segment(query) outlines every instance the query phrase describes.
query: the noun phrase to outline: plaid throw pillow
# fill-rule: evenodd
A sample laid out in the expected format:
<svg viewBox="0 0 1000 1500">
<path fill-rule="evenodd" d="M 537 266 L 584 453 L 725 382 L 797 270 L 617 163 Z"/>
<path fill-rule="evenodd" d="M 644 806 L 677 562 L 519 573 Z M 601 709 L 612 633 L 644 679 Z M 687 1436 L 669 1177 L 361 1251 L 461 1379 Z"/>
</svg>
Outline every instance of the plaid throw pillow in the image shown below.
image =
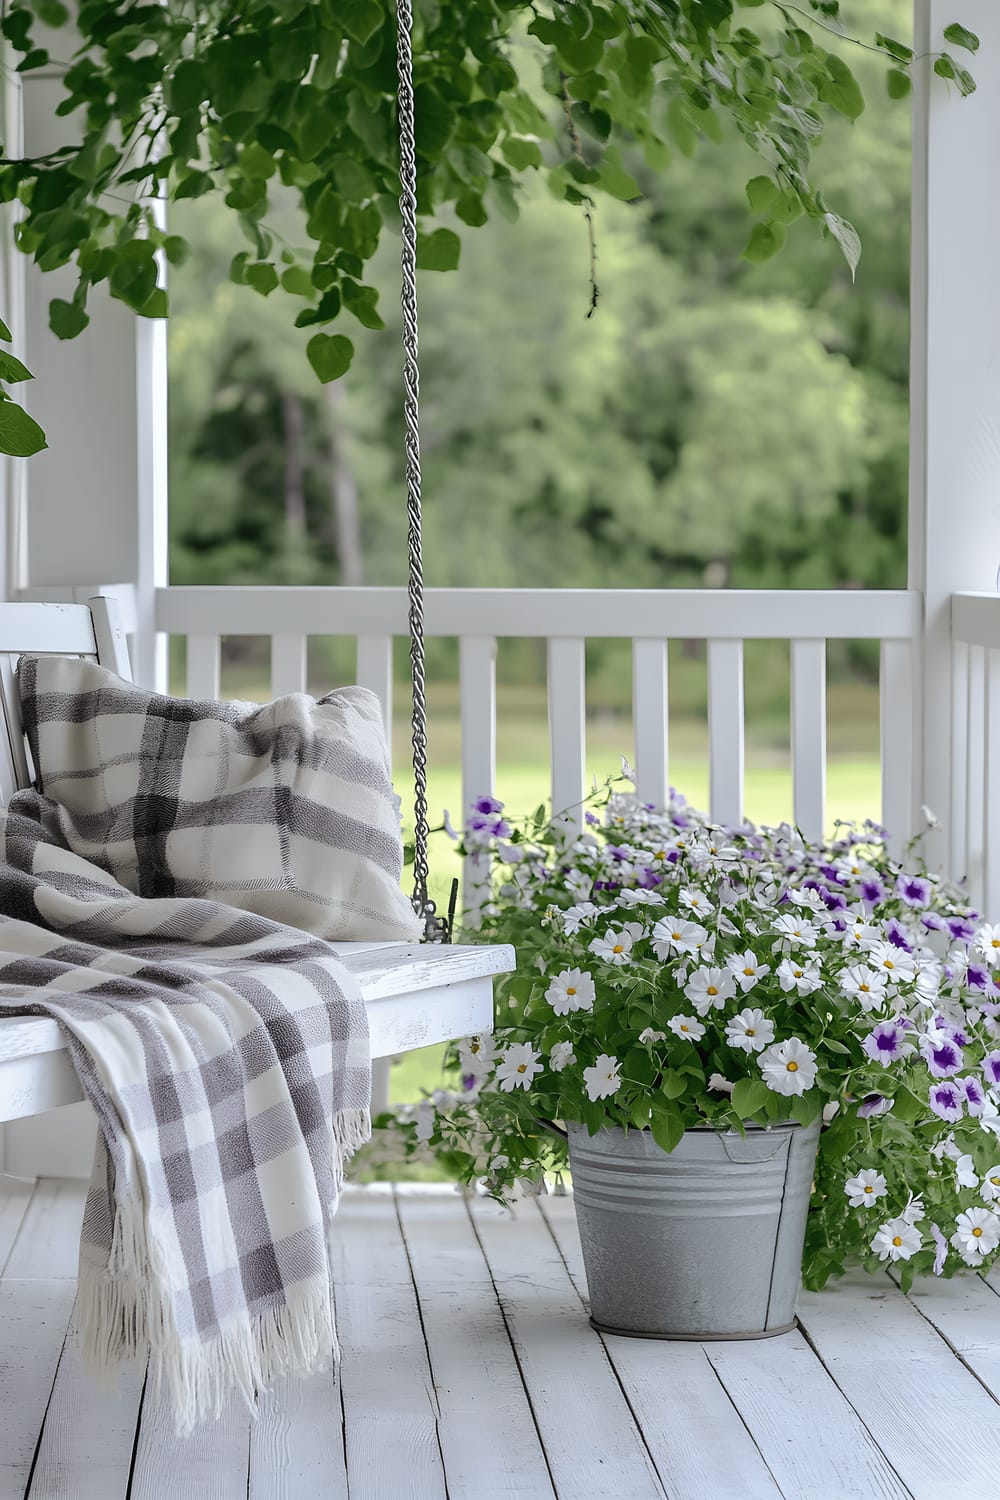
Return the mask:
<svg viewBox="0 0 1000 1500">
<path fill-rule="evenodd" d="M 417 940 L 421 927 L 400 885 L 403 856 L 398 803 L 391 786 L 388 753 L 378 699 L 364 688 L 339 688 L 318 702 L 298 693 L 265 705 L 181 700 L 147 691 L 84 659 L 24 656 L 18 665 L 22 712 L 41 792 L 52 801 L 62 837 L 71 849 L 109 871 L 127 888 L 144 897 L 204 896 L 329 939 Z"/>
</svg>

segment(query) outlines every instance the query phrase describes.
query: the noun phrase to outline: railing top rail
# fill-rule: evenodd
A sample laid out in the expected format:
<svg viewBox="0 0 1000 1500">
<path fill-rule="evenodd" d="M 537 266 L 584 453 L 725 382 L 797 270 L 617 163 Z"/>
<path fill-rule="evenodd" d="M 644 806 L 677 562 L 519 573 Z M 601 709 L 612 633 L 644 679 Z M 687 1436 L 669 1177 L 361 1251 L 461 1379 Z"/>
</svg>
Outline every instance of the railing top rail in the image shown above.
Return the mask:
<svg viewBox="0 0 1000 1500">
<path fill-rule="evenodd" d="M 988 647 L 1000 647 L 1000 594 L 971 592 L 953 593 L 951 603 L 951 634 L 954 641 Z"/>
<path fill-rule="evenodd" d="M 916 639 L 922 621 L 922 597 L 917 591 L 526 589 L 428 589 L 426 597 L 426 634 L 447 637 L 475 635 L 538 638 L 583 637 L 725 639 Z M 158 630 L 174 634 L 268 635 L 278 633 L 313 635 L 407 634 L 406 591 L 401 588 L 207 586 L 172 586 L 156 591 L 156 621 Z"/>
</svg>

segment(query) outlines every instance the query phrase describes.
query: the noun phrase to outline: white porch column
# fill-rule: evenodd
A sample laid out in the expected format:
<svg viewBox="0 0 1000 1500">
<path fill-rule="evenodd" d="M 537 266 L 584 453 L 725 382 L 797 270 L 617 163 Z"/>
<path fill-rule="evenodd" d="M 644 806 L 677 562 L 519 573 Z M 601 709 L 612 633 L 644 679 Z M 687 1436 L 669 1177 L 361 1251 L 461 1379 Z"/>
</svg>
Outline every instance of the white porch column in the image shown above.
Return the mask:
<svg viewBox="0 0 1000 1500">
<path fill-rule="evenodd" d="M 912 223 L 911 456 L 909 531 L 909 586 L 925 592 L 926 619 L 915 710 L 915 827 L 919 827 L 919 803 L 927 803 L 943 826 L 927 840 L 927 854 L 935 865 L 947 868 L 956 818 L 953 798 L 961 741 L 952 735 L 952 649 L 950 635 L 950 594 L 964 590 L 997 591 L 1000 557 L 1000 194 L 1000 6 L 993 0 L 916 0 L 914 48 L 927 59 L 915 67 L 913 212 Z M 975 58 L 962 54 L 979 85 L 973 97 L 961 99 L 954 86 L 932 74 L 929 54 L 941 50 L 944 27 L 957 19 L 979 35 L 982 46 Z"/>
<path fill-rule="evenodd" d="M 153 637 L 153 589 L 167 582 L 166 471 L 166 325 L 138 318 L 100 286 L 89 294 L 90 325 L 76 340 L 60 341 L 48 329 L 48 304 L 54 296 L 71 297 L 75 278 L 69 269 L 43 274 L 28 264 L 26 278 L 26 326 L 23 357 L 36 377 L 30 388 L 31 412 L 45 429 L 50 448 L 29 462 L 25 502 L 26 560 L 19 584 L 31 589 L 66 589 L 95 583 L 134 583 L 138 591 L 138 635 L 133 643 L 136 679 L 162 687 L 164 658 Z M 71 129 L 54 115 L 62 92 L 59 79 L 42 71 L 24 76 L 24 143 L 29 154 L 40 154 L 64 142 Z"/>
</svg>

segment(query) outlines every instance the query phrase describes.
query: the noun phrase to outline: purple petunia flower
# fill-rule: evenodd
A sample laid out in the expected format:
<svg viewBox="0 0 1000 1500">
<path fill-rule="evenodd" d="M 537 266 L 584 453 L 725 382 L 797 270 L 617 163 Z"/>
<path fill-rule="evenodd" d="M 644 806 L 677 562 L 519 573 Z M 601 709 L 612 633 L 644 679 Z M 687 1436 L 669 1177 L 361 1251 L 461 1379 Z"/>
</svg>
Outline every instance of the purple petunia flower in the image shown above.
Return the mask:
<svg viewBox="0 0 1000 1500">
<path fill-rule="evenodd" d="M 967 1032 L 952 1022 L 945 1016 L 939 1013 L 933 1019 L 933 1028 L 944 1033 L 948 1038 L 957 1044 L 961 1049 L 970 1045 L 970 1038 Z"/>
<path fill-rule="evenodd" d="M 922 914 L 921 920 L 924 927 L 929 931 L 941 931 L 945 929 L 946 925 L 945 920 L 939 915 L 932 911 L 927 911 Z"/>
<path fill-rule="evenodd" d="M 947 927 L 950 935 L 954 940 L 969 943 L 974 938 L 976 929 L 973 923 L 968 917 L 962 916 L 947 917 Z"/>
<path fill-rule="evenodd" d="M 961 1070 L 963 1063 L 963 1055 L 961 1047 L 946 1035 L 939 1033 L 937 1037 L 925 1039 L 923 1045 L 924 1056 L 929 1071 L 934 1078 L 946 1078 Z"/>
<path fill-rule="evenodd" d="M 907 874 L 903 872 L 897 877 L 896 888 L 897 893 L 908 906 L 915 907 L 925 907 L 930 900 L 931 890 L 930 882 L 922 877 Z"/>
<path fill-rule="evenodd" d="M 887 927 L 887 938 L 892 945 L 908 953 L 913 953 L 913 947 L 909 940 L 905 929 L 899 921 L 894 917 L 889 920 Z"/>
<path fill-rule="evenodd" d="M 599 826 L 600 822 L 600 818 L 592 812 L 588 811 L 585 814 L 585 820 L 588 825 L 593 826 Z"/>
<path fill-rule="evenodd" d="M 878 1093 L 870 1093 L 864 1097 L 858 1107 L 858 1114 L 860 1118 L 867 1118 L 884 1114 L 892 1109 L 894 1101 Z"/>
<path fill-rule="evenodd" d="M 930 1225 L 930 1229 L 936 1248 L 933 1266 L 933 1275 L 941 1276 L 948 1252 L 948 1241 L 936 1223 L 932 1221 Z"/>
<path fill-rule="evenodd" d="M 842 892 L 836 891 L 827 888 L 821 890 L 821 896 L 828 910 L 833 911 L 843 911 L 847 909 L 847 898 Z"/>
<path fill-rule="evenodd" d="M 964 983 L 970 988 L 984 991 L 991 985 L 991 974 L 984 964 L 976 960 L 971 960 L 966 967 L 964 978 Z"/>
<path fill-rule="evenodd" d="M 985 1092 L 979 1080 L 972 1075 L 962 1080 L 964 1084 L 968 1111 L 971 1116 L 981 1116 L 985 1101 Z"/>
<path fill-rule="evenodd" d="M 605 852 L 617 861 L 623 861 L 629 858 L 629 851 L 623 846 L 611 845 L 607 845 Z"/>
<path fill-rule="evenodd" d="M 1000 1086 L 1000 1050 L 994 1050 L 985 1056 L 982 1063 L 982 1070 L 988 1084 L 992 1086 Z"/>
<path fill-rule="evenodd" d="M 638 883 L 639 887 L 645 889 L 653 889 L 662 883 L 663 877 L 656 870 L 651 867 L 644 867 L 639 876 Z"/>
<path fill-rule="evenodd" d="M 500 813 L 503 809 L 504 804 L 495 798 L 490 796 L 484 796 L 474 800 L 472 804 L 472 810 L 476 813 L 484 815 Z"/>
<path fill-rule="evenodd" d="M 963 1116 L 965 1104 L 965 1092 L 953 1079 L 932 1084 L 929 1095 L 929 1105 L 933 1112 L 940 1118 L 953 1123 L 959 1121 Z"/>
<path fill-rule="evenodd" d="M 878 1024 L 868 1036 L 863 1039 L 862 1046 L 865 1052 L 875 1061 L 886 1063 L 897 1061 L 909 1049 L 904 1040 L 905 1035 L 904 1028 L 894 1021 L 886 1021 Z"/>
<path fill-rule="evenodd" d="M 864 904 L 874 907 L 884 900 L 886 896 L 886 887 L 879 877 L 871 876 L 862 880 L 860 884 L 860 897 Z"/>
</svg>

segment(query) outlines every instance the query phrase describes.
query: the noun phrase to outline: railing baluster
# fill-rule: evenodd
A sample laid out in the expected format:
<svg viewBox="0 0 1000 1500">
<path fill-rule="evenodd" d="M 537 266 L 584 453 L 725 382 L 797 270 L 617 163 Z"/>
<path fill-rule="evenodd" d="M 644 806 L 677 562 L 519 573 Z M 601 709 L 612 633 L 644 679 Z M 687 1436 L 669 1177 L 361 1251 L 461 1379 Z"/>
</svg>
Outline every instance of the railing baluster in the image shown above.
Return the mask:
<svg viewBox="0 0 1000 1500">
<path fill-rule="evenodd" d="M 825 819 L 827 749 L 826 744 L 826 640 L 800 640 L 791 642 L 791 745 L 794 815 L 796 825 L 808 839 L 822 838 Z"/>
<path fill-rule="evenodd" d="M 950 804 L 948 809 L 932 809 L 936 814 L 947 815 L 949 846 L 948 870 L 953 877 L 961 878 L 967 867 L 968 743 L 969 725 L 969 647 L 965 642 L 955 641 L 952 647 L 953 664 L 952 675 L 951 734 L 951 781 Z"/>
<path fill-rule="evenodd" d="M 186 689 L 188 697 L 196 699 L 219 699 L 221 686 L 221 637 L 215 634 L 191 634 L 187 636 Z"/>
<path fill-rule="evenodd" d="M 990 647 L 986 653 L 985 672 L 984 735 L 984 816 L 983 823 L 985 839 L 983 889 L 983 911 L 992 921 L 1000 911 L 1000 649 Z"/>
<path fill-rule="evenodd" d="M 743 643 L 739 640 L 708 640 L 707 645 L 709 753 L 710 771 L 710 810 L 713 821 L 732 826 L 739 825 L 743 820 L 744 772 L 744 696 Z"/>
<path fill-rule="evenodd" d="M 580 831 L 585 826 L 582 804 L 585 792 L 585 640 L 578 638 L 551 638 L 547 647 L 547 681 L 553 814 Z"/>
<path fill-rule="evenodd" d="M 271 692 L 273 697 L 307 692 L 307 637 L 302 634 L 277 633 L 271 636 Z"/>
<path fill-rule="evenodd" d="M 462 810 L 455 820 L 458 824 L 467 817 L 473 802 L 477 797 L 494 795 L 496 787 L 496 637 L 476 636 L 460 638 L 459 646 L 462 796 Z M 490 859 L 486 854 L 466 859 L 463 870 L 463 904 L 466 914 L 473 916 L 489 893 Z"/>
<path fill-rule="evenodd" d="M 666 806 L 668 787 L 668 746 L 669 724 L 668 683 L 668 649 L 666 640 L 636 638 L 633 642 L 632 661 L 633 717 L 637 781 L 636 789 L 641 799 L 658 807 Z"/>
<path fill-rule="evenodd" d="M 357 636 L 356 673 L 358 684 L 375 693 L 380 700 L 391 753 L 392 745 L 393 663 L 393 638 L 387 635 Z"/>
<path fill-rule="evenodd" d="M 969 645 L 968 709 L 968 739 L 966 763 L 967 806 L 965 871 L 971 898 L 981 904 L 984 847 L 985 701 L 985 651 L 981 645 Z"/>
<path fill-rule="evenodd" d="M 910 642 L 889 640 L 881 642 L 880 661 L 880 745 L 882 799 L 881 822 L 888 829 L 892 851 L 898 856 L 913 833 L 913 649 Z"/>
</svg>

